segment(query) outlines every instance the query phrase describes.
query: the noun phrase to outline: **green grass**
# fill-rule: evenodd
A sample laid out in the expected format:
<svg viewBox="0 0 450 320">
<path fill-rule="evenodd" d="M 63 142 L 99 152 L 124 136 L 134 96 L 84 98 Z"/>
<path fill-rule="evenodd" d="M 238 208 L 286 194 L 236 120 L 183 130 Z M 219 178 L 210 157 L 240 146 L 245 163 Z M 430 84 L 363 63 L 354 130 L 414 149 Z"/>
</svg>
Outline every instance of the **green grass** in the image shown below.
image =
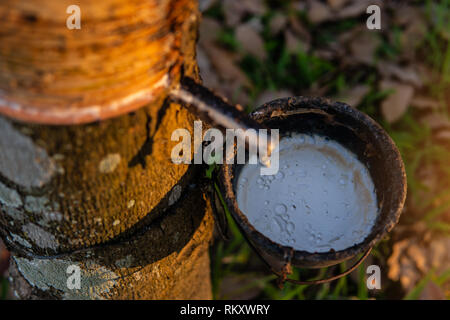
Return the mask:
<svg viewBox="0 0 450 320">
<path fill-rule="evenodd" d="M 233 29 L 229 28 L 223 28 L 219 34 L 218 37 L 218 43 L 225 48 L 231 51 L 236 51 L 240 48 L 240 44 L 235 37 Z"/>
<path fill-rule="evenodd" d="M 376 58 L 379 59 L 383 58 L 390 60 L 394 60 L 398 57 L 402 50 L 400 41 L 402 30 L 398 26 L 394 26 L 391 28 L 392 36 L 393 41 L 390 41 L 385 37 L 382 38 L 381 44 L 377 50 L 376 54 Z"/>
<path fill-rule="evenodd" d="M 450 0 L 433 1 L 427 0 L 426 3 L 426 12 L 428 20 L 432 22 L 432 28 L 427 33 L 421 46 L 427 61 L 441 76 L 440 82 L 430 84 L 430 90 L 431 94 L 441 100 L 442 104 L 445 105 L 445 92 L 447 92 L 450 84 L 450 42 L 443 39 L 443 35 L 446 31 L 448 38 L 450 27 Z M 434 11 L 432 4 L 436 6 Z M 448 109 L 445 107 L 447 113 L 448 115 Z"/>
<path fill-rule="evenodd" d="M 450 268 L 449 268 L 440 275 L 437 275 L 435 271 L 433 270 L 429 271 L 416 285 L 403 299 L 406 300 L 418 300 L 426 286 L 429 282 L 433 282 L 434 284 L 438 286 L 442 286 L 444 283 L 450 279 Z M 445 298 L 450 299 L 450 296 Z"/>
</svg>

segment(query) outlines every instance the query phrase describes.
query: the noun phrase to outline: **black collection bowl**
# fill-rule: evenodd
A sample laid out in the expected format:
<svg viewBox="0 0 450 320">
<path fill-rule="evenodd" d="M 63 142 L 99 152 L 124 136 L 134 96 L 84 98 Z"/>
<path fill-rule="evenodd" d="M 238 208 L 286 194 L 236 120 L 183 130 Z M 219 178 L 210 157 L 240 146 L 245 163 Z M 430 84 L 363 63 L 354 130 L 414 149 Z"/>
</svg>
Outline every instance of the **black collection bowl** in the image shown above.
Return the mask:
<svg viewBox="0 0 450 320">
<path fill-rule="evenodd" d="M 227 206 L 237 224 L 246 237 L 268 263 L 276 269 L 281 268 L 286 259 L 286 252 L 292 252 L 291 264 L 298 267 L 315 268 L 325 267 L 337 264 L 355 257 L 360 253 L 365 252 L 371 248 L 384 237 L 398 222 L 405 201 L 407 185 L 404 165 L 398 150 L 389 135 L 373 120 L 365 114 L 343 103 L 330 101 L 322 98 L 291 97 L 276 100 L 266 103 L 250 114 L 252 118 L 270 128 L 279 130 L 280 138 L 291 133 L 317 134 L 338 142 L 357 155 L 358 159 L 367 167 L 375 186 L 379 210 L 379 214 L 369 235 L 361 242 L 343 250 L 323 252 L 311 252 L 296 250 L 273 241 L 255 229 L 246 216 L 239 208 L 236 197 L 237 183 L 240 172 L 244 165 L 234 164 L 224 164 L 220 167 L 219 180 L 219 186 Z"/>
</svg>

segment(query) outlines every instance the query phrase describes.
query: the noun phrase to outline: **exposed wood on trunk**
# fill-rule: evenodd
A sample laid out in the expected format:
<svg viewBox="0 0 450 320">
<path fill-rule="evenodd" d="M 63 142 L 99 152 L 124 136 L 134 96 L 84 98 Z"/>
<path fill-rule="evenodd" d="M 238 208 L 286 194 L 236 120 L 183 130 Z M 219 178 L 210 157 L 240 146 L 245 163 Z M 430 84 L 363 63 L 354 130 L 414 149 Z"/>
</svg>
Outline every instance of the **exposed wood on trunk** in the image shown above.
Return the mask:
<svg viewBox="0 0 450 320">
<path fill-rule="evenodd" d="M 96 1 L 84 0 L 77 1 L 81 14 L 81 29 L 68 29 L 65 21 L 71 15 L 65 12 L 73 0 L 27 1 L 4 0 L 0 4 L 1 29 L 0 36 L 0 112 L 12 117 L 30 122 L 62 124 L 84 123 L 111 117 L 137 109 L 146 103 L 154 102 L 177 80 L 183 57 L 179 48 L 184 36 L 183 22 L 192 18 L 191 14 L 197 8 L 194 0 L 165 0 L 161 1 L 121 0 Z"/>
</svg>

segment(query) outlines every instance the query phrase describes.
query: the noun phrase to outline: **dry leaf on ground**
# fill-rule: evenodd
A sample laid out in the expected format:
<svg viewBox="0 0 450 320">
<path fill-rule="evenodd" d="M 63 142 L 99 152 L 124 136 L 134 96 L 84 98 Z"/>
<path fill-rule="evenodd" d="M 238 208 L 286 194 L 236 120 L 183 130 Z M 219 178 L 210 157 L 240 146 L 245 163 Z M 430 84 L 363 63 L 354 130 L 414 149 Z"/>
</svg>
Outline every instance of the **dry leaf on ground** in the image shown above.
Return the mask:
<svg viewBox="0 0 450 320">
<path fill-rule="evenodd" d="M 337 55 L 335 51 L 331 50 L 323 49 L 319 49 L 314 51 L 315 56 L 321 59 L 326 60 L 331 60 Z"/>
<path fill-rule="evenodd" d="M 396 25 L 403 26 L 411 24 L 413 24 L 424 21 L 423 9 L 420 8 L 415 6 L 405 5 L 400 6 L 402 7 L 398 7 L 393 10 L 393 21 Z"/>
<path fill-rule="evenodd" d="M 290 15 L 289 18 L 289 24 L 291 28 L 296 34 L 305 39 L 306 39 L 310 40 L 311 36 L 307 27 L 294 15 Z"/>
<path fill-rule="evenodd" d="M 378 0 L 353 0 L 352 2 L 343 8 L 337 11 L 335 17 L 337 19 L 342 19 L 353 18 L 361 15 L 366 13 L 366 10 L 369 5 L 375 4 L 381 7 L 383 6 L 383 5 L 382 1 Z"/>
<path fill-rule="evenodd" d="M 211 18 L 205 17 L 203 17 L 200 24 L 199 29 L 199 42 L 202 43 L 207 42 L 216 41 L 219 35 L 222 30 L 222 25 L 216 20 Z"/>
<path fill-rule="evenodd" d="M 358 62 L 370 65 L 374 63 L 374 54 L 380 43 L 380 39 L 377 34 L 369 31 L 370 30 L 366 30 L 356 34 L 354 38 L 350 42 L 350 49 L 351 57 L 349 57 L 349 61 L 352 63 Z"/>
<path fill-rule="evenodd" d="M 358 85 L 354 87 L 347 90 L 346 90 L 338 95 L 335 99 L 336 101 L 340 101 L 346 103 L 351 106 L 353 107 L 357 107 L 361 102 L 366 94 L 370 91 L 370 87 L 366 85 Z"/>
<path fill-rule="evenodd" d="M 404 289 L 408 292 L 426 275 L 433 269 L 438 276 L 450 266 L 450 238 L 441 236 L 433 238 L 429 241 L 423 241 L 420 234 L 416 234 L 415 236 L 398 241 L 393 246 L 393 250 L 392 254 L 388 260 L 388 264 L 389 268 L 388 277 L 395 281 L 399 281 Z"/>
<path fill-rule="evenodd" d="M 412 61 L 416 60 L 415 55 L 416 49 L 423 40 L 427 32 L 427 27 L 424 22 L 417 22 L 408 24 L 403 32 L 399 34 L 399 47 L 401 48 L 402 56 L 403 57 Z M 398 40 L 393 39 L 394 42 Z M 392 34 L 391 37 L 395 37 Z"/>
<path fill-rule="evenodd" d="M 328 5 L 334 10 L 336 10 L 342 8 L 345 4 L 349 2 L 349 0 L 327 0 Z"/>
<path fill-rule="evenodd" d="M 265 14 L 267 10 L 267 8 L 265 5 L 264 1 L 258 0 L 240 0 L 245 9 L 245 11 L 253 15 L 261 16 Z"/>
<path fill-rule="evenodd" d="M 257 0 L 223 0 L 223 5 L 222 7 L 224 12 L 226 24 L 231 27 L 237 26 L 242 20 L 242 19 L 246 13 L 257 16 L 261 16 L 266 13 L 267 9 L 263 1 Z"/>
<path fill-rule="evenodd" d="M 435 70 L 426 65 L 421 63 L 417 61 L 415 61 L 415 67 L 418 73 L 420 78 L 424 83 L 425 84 L 429 85 L 433 85 L 435 83 L 439 83 L 441 75 Z"/>
<path fill-rule="evenodd" d="M 261 33 L 264 31 L 264 27 L 262 23 L 260 18 L 258 17 L 254 17 L 245 23 L 251 28 L 256 32 L 260 34 Z"/>
<path fill-rule="evenodd" d="M 285 45 L 288 52 L 292 53 L 296 53 L 300 50 L 305 51 L 305 52 L 309 51 L 310 47 L 309 43 L 303 41 L 296 36 L 291 30 L 287 29 L 284 32 Z"/>
<path fill-rule="evenodd" d="M 226 24 L 231 27 L 233 27 L 239 24 L 245 13 L 245 8 L 242 1 L 230 0 L 223 0 L 223 3 L 222 8 L 224 13 L 225 19 Z"/>
<path fill-rule="evenodd" d="M 392 123 L 400 119 L 407 110 L 413 96 L 414 92 L 414 88 L 410 85 L 400 83 L 391 81 L 383 80 L 380 84 L 380 90 L 393 90 L 394 92 L 389 95 L 381 104 L 381 112 L 386 121 Z"/>
<path fill-rule="evenodd" d="M 201 77 L 205 86 L 212 89 L 221 96 L 228 98 L 231 103 L 239 103 L 243 105 L 249 104 L 250 100 L 247 90 L 251 85 L 245 74 L 241 70 L 235 63 L 236 55 L 229 52 L 221 48 L 210 42 L 207 42 L 197 47 L 197 58 Z"/>
<path fill-rule="evenodd" d="M 450 120 L 445 116 L 441 115 L 437 113 L 430 113 L 420 118 L 419 121 L 423 124 L 427 125 L 430 128 L 434 130 L 439 129 L 445 129 L 450 128 Z"/>
<path fill-rule="evenodd" d="M 247 300 L 254 299 L 263 291 L 263 286 L 257 284 L 254 282 L 258 279 L 255 277 L 250 277 L 247 275 L 230 275 L 224 277 L 221 283 L 220 290 L 219 294 L 221 299 L 240 300 Z"/>
<path fill-rule="evenodd" d="M 229 98 L 230 102 L 234 104 L 247 105 L 250 103 L 250 98 L 246 89 L 246 87 L 241 84 L 237 82 L 229 81 L 227 81 L 223 83 L 223 88 L 222 88 L 225 96 Z"/>
<path fill-rule="evenodd" d="M 321 2 L 317 0 L 309 0 L 308 3 L 308 10 L 307 12 L 309 21 L 310 21 L 314 24 L 318 24 L 331 19 L 333 15 L 329 7 Z"/>
<path fill-rule="evenodd" d="M 199 45 L 197 48 L 197 60 L 203 84 L 204 85 L 215 90 L 220 87 L 220 83 L 219 78 L 217 74 L 213 69 L 209 59 L 203 48 Z"/>
<path fill-rule="evenodd" d="M 212 65 L 216 71 L 220 78 L 227 80 L 238 82 L 240 85 L 250 87 L 250 83 L 247 77 L 235 63 L 233 55 L 227 51 L 217 47 L 211 43 L 206 43 L 203 47 Z"/>
<path fill-rule="evenodd" d="M 438 132 L 434 135 L 436 139 L 437 139 L 444 142 L 450 142 L 450 129 L 448 130 L 442 130 Z"/>
<path fill-rule="evenodd" d="M 337 39 L 340 44 L 341 42 L 341 45 L 348 43 L 359 34 L 363 33 L 368 31 L 366 27 L 364 26 L 356 26 L 356 27 L 341 33 L 337 35 Z"/>
<path fill-rule="evenodd" d="M 235 33 L 237 41 L 239 42 L 244 51 L 253 55 L 257 57 L 261 60 L 265 59 L 267 55 L 262 37 L 252 28 L 248 24 L 244 24 L 235 29 Z"/>
<path fill-rule="evenodd" d="M 214 5 L 217 1 L 218 0 L 199 0 L 199 8 L 201 12 L 203 12 L 207 10 Z"/>
<path fill-rule="evenodd" d="M 302 0 L 297 0 L 299 1 L 293 1 L 289 3 L 290 9 L 290 10 L 299 11 L 306 11 L 307 5 L 306 1 Z"/>
<path fill-rule="evenodd" d="M 385 78 L 396 78 L 396 79 L 413 85 L 416 87 L 421 87 L 423 84 L 417 71 L 411 66 L 399 66 L 398 64 L 387 61 L 382 60 L 377 63 L 377 69 L 380 74 Z"/>
<path fill-rule="evenodd" d="M 330 83 L 324 83 L 314 82 L 309 88 L 303 91 L 302 90 L 302 95 L 307 96 L 325 96 L 328 91 L 329 91 L 330 87 Z"/>
<path fill-rule="evenodd" d="M 274 35 L 278 34 L 281 30 L 283 30 L 286 25 L 288 21 L 287 15 L 279 12 L 277 12 L 271 19 L 269 25 L 269 29 L 271 34 Z"/>
<path fill-rule="evenodd" d="M 438 101 L 428 97 L 425 96 L 421 96 L 415 95 L 411 102 L 411 106 L 415 108 L 424 110 L 425 109 L 434 110 L 438 109 L 440 105 Z"/>
<path fill-rule="evenodd" d="M 426 197 L 426 194 L 430 192 L 434 193 L 438 193 L 439 191 L 440 186 L 441 188 L 437 169 L 438 168 L 430 165 L 423 165 L 417 170 L 416 177 L 421 183 L 422 185 L 426 187 L 426 190 L 419 190 L 417 195 L 421 196 Z M 420 215 L 419 218 L 422 218 L 424 213 L 423 211 L 420 211 Z"/>
<path fill-rule="evenodd" d="M 444 300 L 446 299 L 444 291 L 432 281 L 429 281 L 423 290 L 420 295 L 419 300 Z"/>
</svg>

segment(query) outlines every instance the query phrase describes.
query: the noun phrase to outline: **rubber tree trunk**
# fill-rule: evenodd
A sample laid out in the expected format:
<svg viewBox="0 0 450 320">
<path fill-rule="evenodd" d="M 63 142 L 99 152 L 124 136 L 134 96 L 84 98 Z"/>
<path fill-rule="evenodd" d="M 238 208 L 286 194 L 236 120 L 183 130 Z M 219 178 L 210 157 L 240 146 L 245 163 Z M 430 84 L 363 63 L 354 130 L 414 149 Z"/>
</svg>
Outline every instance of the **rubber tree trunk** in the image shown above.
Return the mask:
<svg viewBox="0 0 450 320">
<path fill-rule="evenodd" d="M 0 116 L 0 233 L 11 252 L 10 279 L 16 297 L 23 299 L 207 299 L 211 298 L 210 273 L 208 247 L 212 235 L 213 223 L 209 202 L 199 181 L 202 172 L 194 166 L 172 164 L 170 157 L 171 149 L 177 142 L 171 142 L 171 134 L 177 127 L 192 130 L 194 118 L 181 106 L 167 100 L 167 90 L 160 90 L 150 103 L 134 111 L 97 122 L 73 125 L 43 125 L 17 121 L 5 116 Z M 176 34 L 171 48 L 178 56 L 168 66 L 171 84 L 177 84 L 182 64 L 186 74 L 198 79 L 198 73 L 195 57 L 195 44 L 199 19 L 196 4 L 191 1 L 178 1 L 180 7 L 174 8 L 175 1 L 168 7 L 183 13 L 183 18 L 174 18 L 168 31 Z M 5 76 L 0 81 L 3 92 L 11 93 L 24 87 L 11 87 Z M 0 65 L 14 76 L 11 60 L 5 59 Z M 80 288 L 74 280 L 77 266 L 80 272 Z M 28 17 L 24 23 L 36 24 L 36 18 Z M 1 53 L 6 50 L 0 40 Z M 30 113 L 21 120 L 29 119 Z"/>
</svg>

